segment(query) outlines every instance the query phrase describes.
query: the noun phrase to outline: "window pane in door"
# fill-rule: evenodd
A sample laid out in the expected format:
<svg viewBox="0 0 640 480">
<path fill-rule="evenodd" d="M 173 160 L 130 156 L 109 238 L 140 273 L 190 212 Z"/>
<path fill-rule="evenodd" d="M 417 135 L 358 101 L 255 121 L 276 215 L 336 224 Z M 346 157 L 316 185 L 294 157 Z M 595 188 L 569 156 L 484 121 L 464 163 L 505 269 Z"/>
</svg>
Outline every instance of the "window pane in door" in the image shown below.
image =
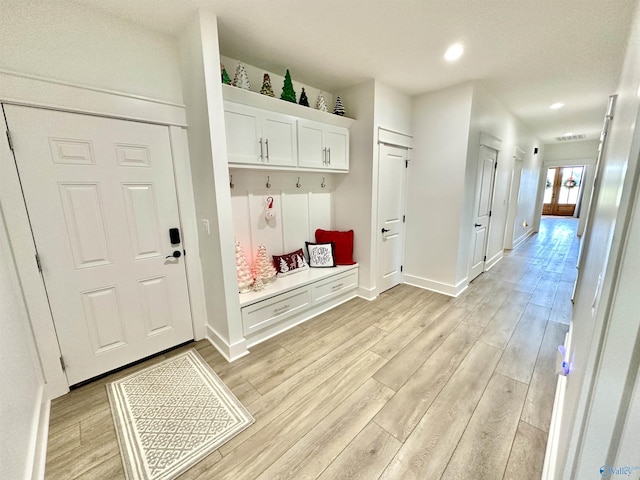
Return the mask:
<svg viewBox="0 0 640 480">
<path fill-rule="evenodd" d="M 579 166 L 567 167 L 562 168 L 562 178 L 560 191 L 558 199 L 558 204 L 575 204 L 577 203 L 582 177 L 583 167 Z"/>
<path fill-rule="evenodd" d="M 552 197 L 554 178 L 555 180 L 555 168 L 550 168 L 547 172 L 546 186 L 545 187 L 543 203 L 547 204 L 551 203 Z"/>
</svg>

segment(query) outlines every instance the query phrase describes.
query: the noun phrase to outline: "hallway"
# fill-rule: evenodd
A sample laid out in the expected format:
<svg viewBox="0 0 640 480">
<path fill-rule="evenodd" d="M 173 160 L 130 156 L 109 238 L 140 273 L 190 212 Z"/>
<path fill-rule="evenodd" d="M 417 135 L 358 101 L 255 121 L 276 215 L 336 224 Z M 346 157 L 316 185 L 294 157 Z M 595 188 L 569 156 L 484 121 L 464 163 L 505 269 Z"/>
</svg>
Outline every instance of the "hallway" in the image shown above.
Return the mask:
<svg viewBox="0 0 640 480">
<path fill-rule="evenodd" d="M 577 219 L 560 217 L 544 217 L 539 232 L 503 258 L 496 266 L 476 279 L 462 295 L 455 299 L 406 285 L 397 286 L 370 302 L 357 298 L 252 348 L 252 354 L 229 365 L 206 340 L 179 349 L 195 347 L 257 420 L 254 424 L 180 477 L 186 479 L 353 478 L 355 471 L 362 479 L 540 479 L 557 378 L 554 372 L 557 346 L 563 342 L 571 316 L 571 298 L 579 244 L 576 235 Z M 164 358 L 159 357 L 79 388 L 52 403 L 46 478 L 124 479 L 116 436 L 104 384 Z"/>
</svg>

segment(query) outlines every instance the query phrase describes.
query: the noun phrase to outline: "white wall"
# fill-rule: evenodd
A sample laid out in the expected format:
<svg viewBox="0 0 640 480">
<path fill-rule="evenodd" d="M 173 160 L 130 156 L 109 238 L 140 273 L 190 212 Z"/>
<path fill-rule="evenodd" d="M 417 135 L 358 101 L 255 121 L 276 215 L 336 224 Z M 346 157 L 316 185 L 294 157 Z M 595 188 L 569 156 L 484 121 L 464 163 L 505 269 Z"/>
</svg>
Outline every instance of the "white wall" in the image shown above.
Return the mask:
<svg viewBox="0 0 640 480">
<path fill-rule="evenodd" d="M 0 335 L 0 361 L 2 366 L 0 377 L 0 420 L 0 463 L 1 477 L 9 479 L 31 478 L 37 446 L 36 439 L 44 386 L 44 381 L 35 346 L 29 318 L 25 306 L 4 221 L 4 214 L 0 205 L 0 285 L 0 317 L 2 324 Z"/>
<path fill-rule="evenodd" d="M 573 159 L 593 159 L 591 163 L 595 162 L 599 143 L 599 140 L 584 140 L 580 141 L 574 141 L 562 142 L 551 144 L 546 144 L 543 157 L 545 165 L 555 166 L 557 161 L 565 161 Z M 603 106 L 603 122 L 607 99 L 601 99 Z"/>
<path fill-rule="evenodd" d="M 640 135 L 638 128 L 640 116 L 640 12 L 637 8 L 617 91 L 618 97 L 602 161 L 602 173 L 599 179 L 588 228 L 584 236 L 583 261 L 577 286 L 571 329 L 572 333 L 570 349 L 574 364 L 573 372 L 568 376 L 560 434 L 558 440 L 558 462 L 554 478 L 585 478 L 596 475 L 600 467 L 614 460 L 620 437 L 619 425 L 624 419 L 638 364 L 637 344 L 640 318 L 637 314 L 638 254 L 638 232 L 637 217 L 639 209 L 637 191 L 639 173 Z M 637 449 L 635 444 L 636 457 L 626 460 L 638 465 Z"/>
<path fill-rule="evenodd" d="M 373 208 L 372 203 L 373 160 L 374 156 L 374 121 L 375 81 L 369 81 L 346 90 L 342 97 L 349 110 L 349 115 L 357 120 L 350 128 L 350 171 L 348 175 L 337 175 L 335 179 L 334 214 L 336 228 L 340 230 L 354 229 L 354 260 L 360 264 L 359 273 L 360 295 L 368 299 L 374 296 L 375 284 L 373 264 L 372 229 Z"/>
<path fill-rule="evenodd" d="M 175 42 L 170 38 L 75 2 L 63 0 L 3 0 L 0 4 L 0 68 L 21 73 L 50 78 L 71 83 L 117 91 L 178 103 L 182 103 L 182 94 Z"/>
<path fill-rule="evenodd" d="M 222 91 L 220 78 L 217 27 L 216 16 L 200 10 L 185 29 L 180 38 L 180 50 L 182 81 L 185 88 L 190 153 L 196 208 L 199 221 L 199 233 L 200 255 L 205 286 L 208 319 L 207 336 L 229 359 L 246 353 L 246 346 L 243 338 L 236 278 L 235 249 L 226 145 Z M 208 220 L 210 227 L 210 234 L 204 229 L 202 220 Z"/>
<path fill-rule="evenodd" d="M 405 265 L 405 282 L 450 294 L 456 294 L 460 284 L 464 283 L 465 277 L 460 277 L 457 267 L 459 261 L 467 262 L 468 251 L 462 261 L 459 256 L 461 218 L 465 215 L 465 196 L 466 192 L 465 177 L 473 92 L 473 84 L 465 84 L 415 97 L 412 118 L 414 141 L 414 149 L 408 175 Z"/>
<path fill-rule="evenodd" d="M 541 170 L 542 154 L 533 155 L 534 147 L 542 148 L 540 143 L 519 120 L 514 117 L 495 97 L 480 85 L 476 84 L 474 90 L 473 104 L 469 142 L 468 172 L 470 176 L 467 180 L 467 191 L 473 193 L 479 149 L 479 132 L 485 132 L 501 140 L 501 147 L 498 158 L 487 252 L 487 258 L 489 262 L 495 261 L 502 256 L 503 249 L 512 248 L 514 243 L 530 234 L 533 230 L 535 215 L 539 175 Z M 469 209 L 464 218 L 466 246 L 470 241 L 472 219 L 473 197 L 465 205 Z M 524 152 L 521 171 L 514 177 L 514 155 L 516 146 Z M 529 226 L 522 227 L 525 220 Z M 466 267 L 459 265 L 459 270 Z"/>
</svg>

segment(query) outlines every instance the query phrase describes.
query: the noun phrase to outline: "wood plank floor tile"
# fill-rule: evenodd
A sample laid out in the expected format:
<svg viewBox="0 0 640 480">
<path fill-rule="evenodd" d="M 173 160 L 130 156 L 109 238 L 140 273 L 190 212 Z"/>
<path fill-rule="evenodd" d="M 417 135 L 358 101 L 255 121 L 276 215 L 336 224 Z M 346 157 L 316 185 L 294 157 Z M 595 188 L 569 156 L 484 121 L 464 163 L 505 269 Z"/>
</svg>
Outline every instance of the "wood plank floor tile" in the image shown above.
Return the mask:
<svg viewBox="0 0 640 480">
<path fill-rule="evenodd" d="M 560 281 L 559 283 L 551 310 L 550 319 L 555 322 L 569 325 L 572 317 L 573 307 L 571 299 L 573 292 L 574 283 L 567 281 Z"/>
<path fill-rule="evenodd" d="M 505 469 L 513 441 L 518 425 L 527 389 L 527 385 L 496 373 L 491 379 L 443 475 L 441 480 L 457 480 L 463 478 L 469 480 L 485 480 L 491 478 L 500 478 Z"/>
<path fill-rule="evenodd" d="M 468 422 L 492 375 L 502 351 L 492 346 L 477 342 L 406 441 L 380 477 L 385 480 L 436 479 L 441 476 L 466 427 Z"/>
<path fill-rule="evenodd" d="M 527 423 L 520 421 L 509 458 L 504 478 L 504 480 L 537 480 L 541 479 L 547 440 L 547 433 Z"/>
<path fill-rule="evenodd" d="M 514 291 L 505 302 L 498 310 L 489 323 L 483 334 L 479 340 L 487 344 L 503 349 L 505 348 L 522 315 L 523 314 L 530 299 L 531 295 L 522 292 Z"/>
<path fill-rule="evenodd" d="M 365 351 L 385 334 L 374 326 L 369 328 L 318 361 L 272 390 L 253 403 L 246 406 L 256 420 L 250 429 L 244 431 L 223 445 L 220 450 L 223 455 L 227 455 L 238 446 L 288 410 L 328 382 L 333 381 L 352 366 Z"/>
<path fill-rule="evenodd" d="M 251 436 L 234 450 L 232 454 L 225 456 L 208 471 L 212 478 L 255 478 L 260 474 L 346 399 L 370 377 L 374 369 L 386 360 L 376 354 L 367 351 L 343 371 L 341 375 L 337 375 L 330 381 L 325 383 L 286 412 L 278 417 Z M 256 417 L 256 424 L 261 420 Z M 246 429 L 252 430 L 253 425 Z"/>
<path fill-rule="evenodd" d="M 259 476 L 257 480 L 317 478 L 336 458 L 341 452 L 359 433 L 395 392 L 373 379 L 369 379 L 342 403 L 321 421 L 299 441 Z"/>
<path fill-rule="evenodd" d="M 529 385 L 547 323 L 546 318 L 541 318 L 540 315 L 533 314 L 529 314 L 525 311 L 513 334 L 497 367 L 496 372 Z"/>
<path fill-rule="evenodd" d="M 557 375 L 555 371 L 558 345 L 563 344 L 568 326 L 549 321 L 547 325 L 536 364 L 534 370 L 522 415 L 522 420 L 548 433 L 550 423 L 555 391 L 557 383 Z"/>
<path fill-rule="evenodd" d="M 439 393 L 463 360 L 482 331 L 482 327 L 462 322 L 446 339 L 420 368 L 415 372 L 376 416 L 374 421 L 399 440 L 404 442 L 414 429 Z"/>
<path fill-rule="evenodd" d="M 451 334 L 458 324 L 470 315 L 469 311 L 452 305 L 434 321 L 430 324 L 406 347 L 390 360 L 375 374 L 374 378 L 396 391 L 400 388 L 429 357 L 444 340 Z"/>
<path fill-rule="evenodd" d="M 318 478 L 318 480 L 368 480 L 378 478 L 389 462 L 397 452 L 402 444 L 374 422 L 370 422 L 340 454 Z"/>
</svg>

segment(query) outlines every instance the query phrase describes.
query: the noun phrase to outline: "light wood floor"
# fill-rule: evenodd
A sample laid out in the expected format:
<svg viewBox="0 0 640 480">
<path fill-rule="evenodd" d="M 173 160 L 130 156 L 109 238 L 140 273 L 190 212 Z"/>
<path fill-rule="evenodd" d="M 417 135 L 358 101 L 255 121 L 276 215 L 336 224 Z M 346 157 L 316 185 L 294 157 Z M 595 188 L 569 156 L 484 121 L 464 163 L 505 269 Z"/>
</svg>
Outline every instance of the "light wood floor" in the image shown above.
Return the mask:
<svg viewBox="0 0 640 480">
<path fill-rule="evenodd" d="M 557 378 L 554 372 L 556 347 L 563 342 L 571 314 L 571 295 L 578 249 L 575 219 L 544 218 L 540 231 L 477 279 L 456 299 L 404 285 L 389 290 L 371 303 L 358 298 L 253 348 L 251 354 L 229 365 L 205 340 L 189 345 L 197 349 L 257 420 L 253 425 L 180 477 L 184 479 L 385 479 L 540 479 Z M 46 477 L 50 479 L 121 479 L 124 475 L 104 383 L 165 358 L 160 357 L 80 388 L 52 403 Z"/>
</svg>

